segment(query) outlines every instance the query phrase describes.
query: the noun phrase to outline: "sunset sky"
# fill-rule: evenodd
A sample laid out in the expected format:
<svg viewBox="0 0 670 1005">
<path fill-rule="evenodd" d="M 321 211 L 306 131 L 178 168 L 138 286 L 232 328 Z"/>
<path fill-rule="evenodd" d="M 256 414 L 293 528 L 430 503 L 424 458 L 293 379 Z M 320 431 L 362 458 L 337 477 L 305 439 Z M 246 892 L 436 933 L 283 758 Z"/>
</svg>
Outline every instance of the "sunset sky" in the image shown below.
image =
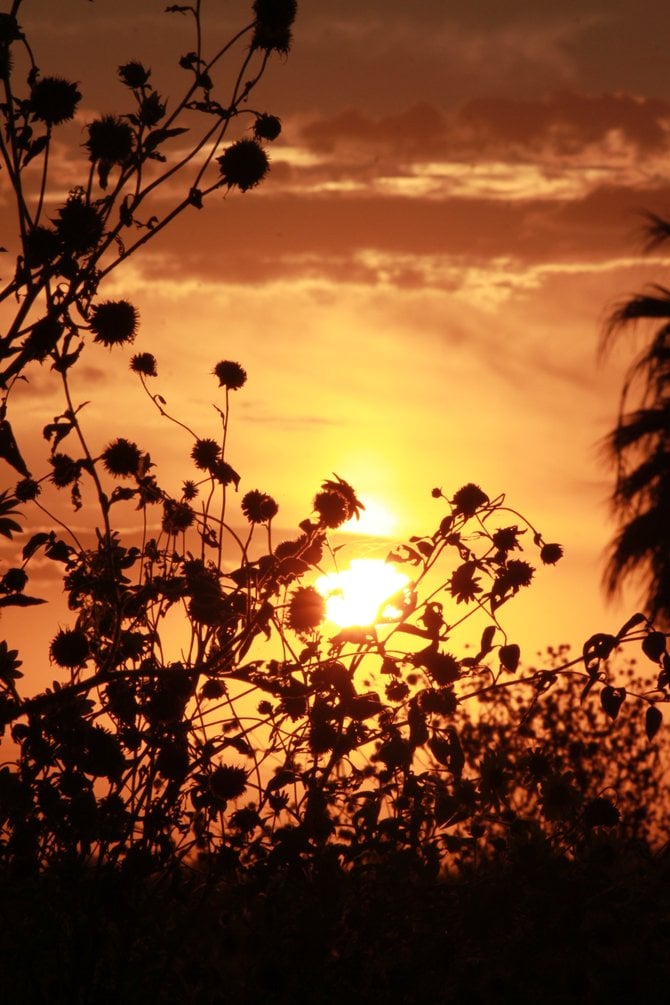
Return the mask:
<svg viewBox="0 0 670 1005">
<path fill-rule="evenodd" d="M 159 360 L 159 390 L 173 411 L 204 435 L 216 433 L 214 362 L 237 359 L 248 370 L 249 382 L 236 396 L 229 461 L 242 473 L 241 490 L 259 488 L 276 496 L 285 534 L 310 512 L 313 493 L 334 471 L 352 483 L 371 512 L 364 529 L 396 537 L 433 531 L 443 512 L 430 493 L 437 484 L 448 496 L 469 480 L 528 515 L 549 541 L 563 542 L 566 557 L 556 568 L 540 570 L 534 588 L 510 610 L 507 622 L 530 647 L 582 640 L 594 631 L 614 631 L 635 608 L 636 592 L 606 609 L 600 587 L 603 551 L 613 532 L 607 502 L 613 475 L 600 456 L 599 443 L 615 421 L 622 374 L 645 336 L 628 337 L 604 363 L 596 355 L 603 322 L 620 299 L 652 282 L 667 282 L 667 260 L 643 255 L 642 212 L 670 213 L 670 5 L 630 0 L 572 0 L 559 5 L 518 0 L 301 0 L 290 58 L 274 59 L 251 104 L 281 117 L 284 131 L 271 150 L 271 174 L 257 191 L 214 195 L 202 213 L 194 209 L 101 289 L 103 294 L 128 296 L 141 310 L 141 328 L 133 351 L 151 351 Z M 99 112 L 121 111 L 124 96 L 115 68 L 130 59 L 146 60 L 167 103 L 180 78 L 165 68 L 192 46 L 185 17 L 164 14 L 165 0 L 25 0 L 21 16 L 43 73 L 59 73 L 79 81 L 84 97 L 78 116 L 79 130 Z M 156 418 L 117 355 L 91 345 L 76 385 L 82 399 L 90 397 L 89 428 L 102 447 L 114 434 L 136 438 L 180 484 L 191 443 Z M 211 39 L 244 22 L 245 3 L 208 0 Z M 39 439 L 44 417 L 47 374 L 37 374 L 23 408 Z M 66 192 L 74 154 L 63 148 L 59 166 Z"/>
</svg>

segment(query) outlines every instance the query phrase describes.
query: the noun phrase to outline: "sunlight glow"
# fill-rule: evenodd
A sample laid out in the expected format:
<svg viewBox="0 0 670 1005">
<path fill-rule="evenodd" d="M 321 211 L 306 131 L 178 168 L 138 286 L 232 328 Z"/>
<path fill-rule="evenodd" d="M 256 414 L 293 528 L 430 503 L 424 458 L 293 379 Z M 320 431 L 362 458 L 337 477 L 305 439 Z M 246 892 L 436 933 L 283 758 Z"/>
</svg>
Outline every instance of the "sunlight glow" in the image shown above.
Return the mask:
<svg viewBox="0 0 670 1005">
<path fill-rule="evenodd" d="M 366 495 L 363 499 L 365 509 L 360 512 L 358 519 L 352 518 L 343 529 L 347 532 L 360 535 L 387 538 L 393 537 L 396 531 L 397 523 L 397 516 L 383 504 L 376 499 Z"/>
<path fill-rule="evenodd" d="M 401 614 L 391 601 L 408 585 L 408 577 L 395 567 L 379 559 L 352 559 L 349 568 L 320 577 L 314 584 L 326 601 L 326 616 L 328 620 L 341 627 L 370 625 L 384 620 L 396 618 Z"/>
</svg>

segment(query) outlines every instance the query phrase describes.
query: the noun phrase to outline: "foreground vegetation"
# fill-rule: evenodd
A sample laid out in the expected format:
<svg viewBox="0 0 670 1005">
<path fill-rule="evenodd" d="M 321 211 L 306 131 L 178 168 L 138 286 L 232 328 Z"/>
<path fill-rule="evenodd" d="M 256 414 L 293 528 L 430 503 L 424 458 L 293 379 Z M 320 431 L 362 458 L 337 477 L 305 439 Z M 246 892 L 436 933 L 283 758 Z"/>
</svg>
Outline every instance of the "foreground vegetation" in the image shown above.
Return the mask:
<svg viewBox="0 0 670 1005">
<path fill-rule="evenodd" d="M 2 940 L 3 997 L 12 1001 L 193 1001 L 384 1000 L 504 1000 L 506 995 L 596 1001 L 617 990 L 643 993 L 658 979 L 667 924 L 660 894 L 667 883 L 664 704 L 670 699 L 670 663 L 665 632 L 644 612 L 632 616 L 616 635 L 595 633 L 576 657 L 561 648 L 530 668 L 504 626 L 505 606 L 531 585 L 536 564 L 556 565 L 563 551 L 499 495 L 473 484 L 434 490 L 435 530 L 397 545 L 387 558 L 408 580 L 368 624 L 333 630 L 314 580 L 335 557 L 333 535 L 364 508 L 353 487 L 338 474 L 323 480 L 291 538 L 276 541 L 278 502 L 261 488 L 236 494 L 242 476 L 227 454 L 233 401 L 244 393 L 248 374 L 238 360 L 211 361 L 218 427 L 203 434 L 169 412 L 158 359 L 146 348 L 131 355 L 129 378 L 141 382 L 149 405 L 184 438 L 184 477 L 178 490 L 162 481 L 159 465 L 125 427 L 110 428 L 104 448 L 93 445 L 72 378 L 89 354 L 104 349 L 120 359 L 139 336 L 139 311 L 127 298 L 103 299 L 104 281 L 174 219 L 224 191 L 248 192 L 265 178 L 281 121 L 250 103 L 270 57 L 288 53 L 296 7 L 290 0 L 255 0 L 250 20 L 230 41 L 206 53 L 202 3 L 168 8 L 194 25 L 193 47 L 177 59 L 187 85 L 170 113 L 148 69 L 135 60 L 118 67 L 126 110 L 89 122 L 80 179 L 53 215 L 46 216 L 53 135 L 72 120 L 81 97 L 77 83 L 41 75 L 19 21 L 19 0 L 0 19 L 0 68 L 4 89 L 0 153 L 16 200 L 15 271 L 0 296 L 16 310 L 2 342 L 0 458 L 13 469 L 13 484 L 0 495 L 0 530 L 9 554 L 0 582 L 0 607 L 30 607 L 44 602 L 31 591 L 31 571 L 40 561 L 57 570 L 72 618 L 43 642 L 56 679 L 35 694 L 15 639 L 0 642 L 0 879 L 3 917 L 13 919 Z M 23 395 L 37 369 L 61 389 L 63 410 L 42 427 L 45 456 L 34 462 L 17 433 Z M 180 178 L 186 193 L 168 210 L 155 193 Z M 220 95 L 212 79 L 231 63 L 229 90 Z"/>
</svg>

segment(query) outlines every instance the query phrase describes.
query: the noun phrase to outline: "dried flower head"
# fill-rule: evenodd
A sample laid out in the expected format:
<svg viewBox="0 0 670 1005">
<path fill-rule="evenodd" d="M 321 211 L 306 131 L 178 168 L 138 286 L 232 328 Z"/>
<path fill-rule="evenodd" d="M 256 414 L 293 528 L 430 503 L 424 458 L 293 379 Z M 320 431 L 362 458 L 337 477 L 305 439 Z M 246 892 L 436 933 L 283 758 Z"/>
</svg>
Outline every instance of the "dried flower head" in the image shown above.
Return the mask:
<svg viewBox="0 0 670 1005">
<path fill-rule="evenodd" d="M 94 342 L 110 347 L 134 341 L 137 331 L 137 326 L 139 317 L 137 309 L 127 300 L 110 301 L 100 303 L 93 307 L 90 322 L 90 328 L 94 335 Z"/>
<path fill-rule="evenodd" d="M 60 629 L 51 642 L 49 651 L 51 660 L 59 666 L 68 669 L 75 669 L 83 665 L 89 657 L 90 649 L 86 636 L 80 629 Z"/>
<path fill-rule="evenodd" d="M 146 85 L 150 77 L 151 70 L 146 68 L 138 61 L 133 60 L 118 67 L 118 75 L 122 82 L 127 86 L 134 89 L 141 88 Z"/>
<path fill-rule="evenodd" d="M 258 524 L 267 522 L 275 517 L 279 508 L 275 500 L 270 496 L 257 490 L 253 490 L 245 494 L 242 499 L 241 506 L 242 511 L 249 522 Z"/>
<path fill-rule="evenodd" d="M 478 509 L 490 502 L 489 498 L 483 490 L 473 483 L 468 483 L 456 492 L 451 500 L 455 513 L 460 514 L 467 518 L 473 516 Z"/>
<path fill-rule="evenodd" d="M 130 362 L 130 368 L 133 372 L 149 377 L 157 377 L 157 362 L 153 354 L 147 352 L 143 352 L 132 356 Z"/>
<path fill-rule="evenodd" d="M 320 523 L 329 528 L 334 529 L 340 526 L 347 521 L 349 512 L 346 500 L 338 491 L 321 491 L 314 496 L 313 507 L 318 514 Z"/>
<path fill-rule="evenodd" d="M 182 493 L 184 501 L 190 501 L 197 497 L 199 492 L 197 485 L 191 480 L 184 480 L 182 487 Z"/>
<path fill-rule="evenodd" d="M 247 379 L 247 373 L 238 363 L 231 361 L 221 361 L 214 366 L 213 374 L 218 378 L 220 387 L 225 387 L 230 390 L 236 390 L 241 388 L 245 383 Z"/>
<path fill-rule="evenodd" d="M 60 453 L 56 453 L 49 459 L 53 469 L 51 476 L 51 480 L 57 487 L 62 488 L 66 487 L 77 481 L 80 475 L 81 471 L 79 463 L 66 454 Z"/>
<path fill-rule="evenodd" d="M 508 561 L 505 569 L 502 574 L 506 585 L 516 590 L 516 589 L 530 585 L 534 573 L 534 569 L 528 562 L 516 559 Z"/>
<path fill-rule="evenodd" d="M 19 481 L 16 485 L 14 490 L 14 494 L 17 500 L 21 502 L 27 502 L 36 499 L 40 493 L 41 489 L 39 483 L 31 478 L 27 477 Z"/>
<path fill-rule="evenodd" d="M 102 455 L 103 464 L 108 472 L 116 477 L 130 477 L 137 474 L 142 456 L 141 452 L 136 443 L 123 438 L 118 438 L 108 445 Z"/>
<path fill-rule="evenodd" d="M 56 346 L 63 332 L 63 327 L 60 321 L 49 315 L 42 318 L 35 322 L 24 344 L 25 349 L 31 358 L 42 362 Z"/>
<path fill-rule="evenodd" d="M 297 13 L 297 0 L 255 0 L 253 7 L 256 20 L 252 42 L 252 48 L 278 52 L 284 54 L 288 53 L 292 39 L 291 29 Z"/>
<path fill-rule="evenodd" d="M 273 115 L 265 113 L 257 117 L 254 124 L 254 135 L 256 139 L 262 140 L 273 141 L 280 135 L 282 128 L 280 119 Z"/>
<path fill-rule="evenodd" d="M 557 543 L 547 543 L 542 546 L 540 553 L 540 558 L 544 564 L 553 565 L 557 563 L 561 558 L 563 554 L 563 549 L 561 545 Z"/>
<path fill-rule="evenodd" d="M 40 79 L 32 87 L 30 98 L 30 103 L 33 119 L 44 122 L 49 127 L 60 124 L 73 118 L 78 104 L 82 96 L 76 84 L 68 81 L 58 76 L 48 76 Z"/>
<path fill-rule="evenodd" d="M 26 263 L 30 269 L 40 268 L 47 265 L 56 258 L 60 247 L 58 236 L 53 229 L 42 226 L 35 226 L 28 232 L 25 243 Z"/>
<path fill-rule="evenodd" d="M 266 153 L 255 139 L 241 139 L 232 144 L 217 160 L 223 182 L 230 187 L 237 187 L 244 192 L 258 185 L 267 173 L 269 169 L 269 161 Z"/>
<path fill-rule="evenodd" d="M 220 459 L 221 449 L 218 443 L 212 439 L 207 438 L 197 440 L 192 449 L 191 456 L 197 468 L 206 471 L 212 472 L 216 467 Z"/>
<path fill-rule="evenodd" d="M 303 633 L 313 630 L 324 620 L 326 608 L 325 601 L 321 594 L 312 586 L 297 588 L 292 595 L 289 605 L 287 620 L 290 628 L 299 633 Z"/>
<path fill-rule="evenodd" d="M 139 117 L 142 124 L 147 127 L 151 128 L 156 125 L 166 114 L 166 104 L 162 100 L 158 92 L 153 91 L 141 100 L 139 111 Z"/>
<path fill-rule="evenodd" d="M 243 768 L 227 765 L 219 765 L 212 773 L 209 780 L 210 791 L 217 802 L 225 803 L 229 800 L 235 799 L 242 795 L 247 787 L 247 774 Z"/>
<path fill-rule="evenodd" d="M 19 593 L 23 591 L 28 581 L 28 576 L 23 568 L 14 567 L 7 570 L 2 578 L 2 587 L 5 592 L 12 592 Z"/>
<path fill-rule="evenodd" d="M 234 484 L 237 489 L 240 479 L 240 475 L 230 464 L 223 460 L 219 460 L 213 467 L 211 471 L 212 476 L 218 480 L 223 485 Z"/>
<path fill-rule="evenodd" d="M 84 201 L 82 193 L 78 191 L 71 195 L 65 205 L 57 211 L 57 217 L 55 221 L 56 231 L 60 240 L 66 251 L 76 254 L 85 253 L 93 249 L 98 243 L 103 233 L 103 221 L 95 208 Z"/>
<path fill-rule="evenodd" d="M 170 535 L 176 535 L 185 531 L 195 522 L 195 511 L 185 502 L 178 502 L 171 499 L 166 499 L 163 505 L 163 512 L 162 527 L 165 532 Z"/>
<path fill-rule="evenodd" d="M 88 139 L 85 144 L 91 161 L 103 161 L 110 165 L 123 164 L 129 160 L 134 148 L 134 135 L 130 124 L 113 115 L 106 115 L 101 118 L 90 123 L 88 127 Z"/>
</svg>

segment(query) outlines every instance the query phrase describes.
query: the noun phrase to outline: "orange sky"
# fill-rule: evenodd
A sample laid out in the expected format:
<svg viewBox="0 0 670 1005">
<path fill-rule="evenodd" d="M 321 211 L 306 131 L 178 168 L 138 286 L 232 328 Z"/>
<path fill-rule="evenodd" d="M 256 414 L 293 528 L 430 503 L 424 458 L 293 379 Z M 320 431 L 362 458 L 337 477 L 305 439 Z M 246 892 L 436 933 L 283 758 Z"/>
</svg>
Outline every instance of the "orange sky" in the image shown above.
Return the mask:
<svg viewBox="0 0 670 1005">
<path fill-rule="evenodd" d="M 194 210 L 102 288 L 103 295 L 130 297 L 141 310 L 142 326 L 133 351 L 151 351 L 159 358 L 160 390 L 173 411 L 204 435 L 215 434 L 213 363 L 235 358 L 248 370 L 249 383 L 236 397 L 229 461 L 242 473 L 241 489 L 262 488 L 280 501 L 280 525 L 288 530 L 310 512 L 312 495 L 334 471 L 354 484 L 363 500 L 392 514 L 394 536 L 432 531 L 442 515 L 429 490 L 439 484 L 448 495 L 470 480 L 527 514 L 549 540 L 562 541 L 567 553 L 559 567 L 538 572 L 536 586 L 509 608 L 506 622 L 529 649 L 615 629 L 634 608 L 634 593 L 617 607 L 605 609 L 600 589 L 603 550 L 613 531 L 606 504 L 612 474 L 599 459 L 598 444 L 615 420 L 621 374 L 636 345 L 632 338 L 603 366 L 595 355 L 606 312 L 623 296 L 665 276 L 666 261 L 641 256 L 640 211 L 670 212 L 670 76 L 667 63 L 670 9 L 666 4 L 615 0 L 586 0 L 558 5 L 493 0 L 336 0 L 325 3 L 303 1 L 296 24 L 294 48 L 287 62 L 276 58 L 253 104 L 282 117 L 284 132 L 272 149 L 272 172 L 258 191 L 215 196 L 201 213 Z M 120 63 L 140 57 L 152 65 L 156 85 L 167 98 L 177 85 L 164 53 L 182 54 L 185 19 L 163 14 L 165 0 L 25 0 L 22 18 L 43 71 L 79 79 L 84 96 L 71 149 L 62 145 L 53 165 L 61 196 L 77 177 L 77 132 L 99 112 L 120 111 L 124 93 L 114 73 Z M 74 384 L 81 398 L 90 398 L 88 427 L 101 449 L 114 434 L 136 439 L 180 485 L 191 444 L 156 419 L 130 379 L 120 354 L 90 345 Z M 47 373 L 38 371 L 21 399 L 22 421 L 38 447 L 41 426 L 51 418 Z M 236 13 L 244 6 L 232 1 L 204 6 Z M 217 13 L 212 31 L 223 30 L 226 15 Z"/>
</svg>

